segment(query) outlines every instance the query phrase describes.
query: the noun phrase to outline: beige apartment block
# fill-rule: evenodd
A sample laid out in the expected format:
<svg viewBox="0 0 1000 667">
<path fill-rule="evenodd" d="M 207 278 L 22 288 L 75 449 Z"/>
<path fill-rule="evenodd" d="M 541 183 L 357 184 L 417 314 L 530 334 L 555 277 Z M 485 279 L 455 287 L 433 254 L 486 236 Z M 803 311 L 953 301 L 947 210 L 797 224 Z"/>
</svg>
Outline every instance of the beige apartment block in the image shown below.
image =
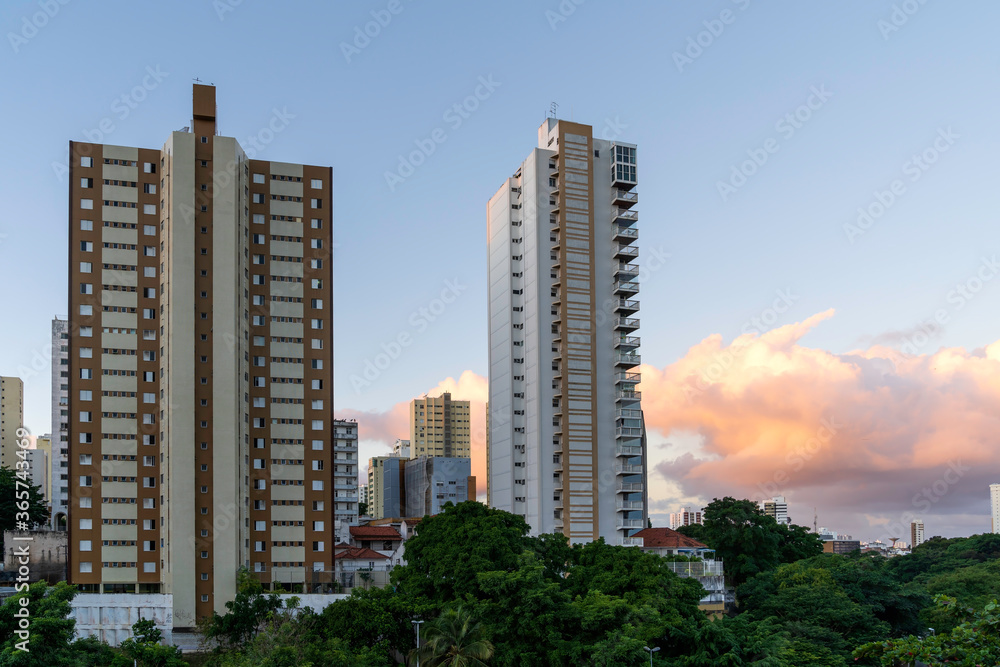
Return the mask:
<svg viewBox="0 0 1000 667">
<path fill-rule="evenodd" d="M 174 627 L 191 627 L 234 598 L 237 570 L 245 566 L 267 586 L 306 584 L 308 571 L 332 569 L 335 524 L 333 407 L 332 266 L 331 246 L 332 170 L 328 167 L 258 160 L 235 139 L 217 133 L 215 87 L 195 84 L 191 124 L 171 133 L 160 149 L 70 142 L 68 435 L 69 455 L 69 580 L 85 593 L 160 593 L 172 595 Z M 357 508 L 355 491 L 338 521 Z"/>
<path fill-rule="evenodd" d="M 0 376 L 0 465 L 15 470 L 19 438 L 16 432 L 23 427 L 23 382 L 19 377 Z"/>
<path fill-rule="evenodd" d="M 421 456 L 471 457 L 470 401 L 452 400 L 450 393 L 446 392 L 438 397 L 421 397 L 410 402 L 410 460 Z"/>
</svg>

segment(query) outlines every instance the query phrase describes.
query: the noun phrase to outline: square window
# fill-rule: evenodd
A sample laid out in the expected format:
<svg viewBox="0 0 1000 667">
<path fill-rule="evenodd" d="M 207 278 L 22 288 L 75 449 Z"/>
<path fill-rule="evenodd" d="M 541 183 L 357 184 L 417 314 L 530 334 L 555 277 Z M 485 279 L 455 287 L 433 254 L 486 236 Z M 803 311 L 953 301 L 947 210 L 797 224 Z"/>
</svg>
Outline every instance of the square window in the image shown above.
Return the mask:
<svg viewBox="0 0 1000 667">
<path fill-rule="evenodd" d="M 81 157 L 80 164 L 81 167 L 93 167 L 93 157 Z"/>
</svg>

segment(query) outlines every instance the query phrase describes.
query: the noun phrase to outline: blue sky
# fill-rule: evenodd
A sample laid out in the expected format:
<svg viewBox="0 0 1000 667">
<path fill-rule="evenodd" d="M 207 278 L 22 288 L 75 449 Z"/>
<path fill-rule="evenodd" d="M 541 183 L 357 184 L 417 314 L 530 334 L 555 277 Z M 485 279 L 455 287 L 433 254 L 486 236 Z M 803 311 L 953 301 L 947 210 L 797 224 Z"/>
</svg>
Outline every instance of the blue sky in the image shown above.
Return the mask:
<svg viewBox="0 0 1000 667">
<path fill-rule="evenodd" d="M 1000 247 L 995 183 L 1000 142 L 996 78 L 1000 57 L 994 35 L 1000 8 L 992 3 L 857 1 L 815 3 L 713 2 L 586 2 L 426 3 L 411 0 L 340 3 L 219 0 L 162 4 L 49 0 L 51 17 L 40 18 L 45 2 L 6 2 L 0 9 L 4 147 L 0 162 L 0 282 L 6 322 L 0 333 L 0 374 L 17 374 L 48 343 L 49 318 L 66 312 L 67 182 L 52 165 L 65 163 L 68 140 L 83 140 L 104 122 L 104 143 L 159 147 L 171 131 L 189 124 L 192 80 L 217 85 L 220 129 L 243 142 L 266 126 L 276 110 L 291 120 L 258 155 L 264 158 L 334 166 L 336 409 L 386 410 L 465 370 L 486 374 L 485 208 L 488 198 L 534 146 L 537 127 L 554 101 L 561 117 L 619 132 L 622 140 L 638 144 L 642 259 L 655 248 L 671 255 L 664 268 L 650 275 L 642 291 L 643 362 L 664 368 L 713 332 L 730 341 L 784 289 L 795 294 L 794 304 L 775 325 L 792 323 L 833 307 L 837 314 L 806 334 L 802 344 L 841 354 L 913 327 L 947 305 L 948 293 Z M 923 353 L 942 345 L 977 349 L 996 340 L 1000 285 L 987 283 Z M 37 433 L 49 429 L 48 368 L 27 380 L 26 424 Z M 844 228 L 898 178 L 904 188 L 884 214 L 851 244 Z M 355 389 L 350 379 L 402 332 L 413 341 L 370 385 Z M 404 181 L 389 188 L 385 175 L 438 129 L 443 140 Z M 764 145 L 772 148 L 764 163 L 724 200 L 717 184 Z M 475 110 L 462 117 L 448 110 L 475 93 L 482 80 L 492 81 Z M 421 314 L 451 284 L 459 296 L 432 320 Z M 938 155 L 914 181 L 903 165 L 928 149 Z M 354 38 L 380 16 L 385 24 L 366 42 Z M 806 119 L 792 133 L 778 122 L 797 111 Z M 817 89 L 830 95 L 807 112 L 799 110 Z M 945 152 L 932 149 L 941 132 L 951 137 Z"/>
</svg>

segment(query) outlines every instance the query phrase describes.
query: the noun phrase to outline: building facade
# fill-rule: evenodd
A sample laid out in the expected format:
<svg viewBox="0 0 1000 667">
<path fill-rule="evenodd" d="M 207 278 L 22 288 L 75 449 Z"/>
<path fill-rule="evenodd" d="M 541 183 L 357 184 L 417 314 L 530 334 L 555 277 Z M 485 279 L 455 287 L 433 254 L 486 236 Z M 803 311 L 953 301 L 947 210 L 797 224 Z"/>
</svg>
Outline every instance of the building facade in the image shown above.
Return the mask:
<svg viewBox="0 0 1000 667">
<path fill-rule="evenodd" d="M 69 372 L 70 579 L 82 592 L 170 594 L 175 627 L 191 627 L 235 596 L 237 568 L 248 567 L 264 584 L 304 582 L 306 569 L 331 567 L 334 525 L 328 518 L 334 500 L 331 229 L 332 173 L 329 167 L 252 160 L 235 139 L 217 134 L 215 87 L 195 85 L 191 126 L 172 133 L 160 150 L 70 142 Z"/>
<path fill-rule="evenodd" d="M 670 514 L 670 527 L 673 531 L 682 526 L 703 523 L 702 510 L 695 511 L 688 507 L 683 507 L 679 512 Z"/>
<path fill-rule="evenodd" d="M 924 527 L 924 522 L 920 519 L 915 519 L 911 522 L 910 529 L 911 527 L 910 548 L 912 549 L 925 542 Z"/>
<path fill-rule="evenodd" d="M 52 510 L 52 467 L 51 463 L 52 455 L 52 438 L 50 434 L 36 437 L 34 448 L 27 451 L 30 456 L 32 484 L 41 488 L 45 501 L 50 510 L 50 517 Z"/>
<path fill-rule="evenodd" d="M 788 506 L 785 497 L 781 496 L 777 496 L 772 498 L 761 501 L 760 505 L 763 513 L 775 519 L 778 524 L 789 524 L 791 521 L 788 515 Z"/>
<path fill-rule="evenodd" d="M 410 423 L 409 458 L 416 458 L 422 456 L 469 457 L 471 452 L 470 401 L 452 400 L 450 393 L 445 392 L 439 397 L 424 397 L 412 400 L 410 407 Z"/>
<path fill-rule="evenodd" d="M 591 126 L 548 118 L 538 130 L 538 145 L 488 202 L 489 367 L 488 424 L 488 496 L 490 505 L 525 517 L 534 534 L 560 531 L 575 543 L 604 537 L 611 544 L 629 544 L 632 533 L 647 526 L 647 498 L 645 441 L 639 391 L 638 303 L 636 145 L 594 138 Z"/>
<path fill-rule="evenodd" d="M 422 456 L 405 462 L 405 505 L 401 517 L 421 517 L 440 513 L 447 502 L 455 504 L 476 499 L 475 477 L 471 476 L 471 459 L 467 457 L 426 457 Z"/>
<path fill-rule="evenodd" d="M 368 489 L 367 494 L 369 499 L 368 516 L 375 519 L 402 517 L 405 504 L 405 482 L 404 473 L 407 460 L 399 456 L 392 455 L 369 458 L 368 479 Z"/>
<path fill-rule="evenodd" d="M 359 467 L 358 448 L 359 426 L 356 420 L 333 420 L 334 473 L 334 500 L 333 511 L 336 535 L 345 534 L 345 528 L 358 523 L 360 497 L 358 487 Z"/>
<path fill-rule="evenodd" d="M 51 426 L 52 450 L 51 461 L 52 507 L 51 525 L 53 529 L 66 530 L 68 523 L 68 508 L 70 487 L 69 470 L 69 321 L 56 318 L 51 321 Z"/>
<path fill-rule="evenodd" d="M 16 432 L 23 427 L 23 382 L 19 377 L 5 376 L 0 376 L 0 465 L 14 470 L 17 459 L 18 443 L 21 439 Z"/>
<path fill-rule="evenodd" d="M 991 484 L 990 487 L 991 513 L 991 532 L 1000 533 L 1000 484 Z"/>
</svg>

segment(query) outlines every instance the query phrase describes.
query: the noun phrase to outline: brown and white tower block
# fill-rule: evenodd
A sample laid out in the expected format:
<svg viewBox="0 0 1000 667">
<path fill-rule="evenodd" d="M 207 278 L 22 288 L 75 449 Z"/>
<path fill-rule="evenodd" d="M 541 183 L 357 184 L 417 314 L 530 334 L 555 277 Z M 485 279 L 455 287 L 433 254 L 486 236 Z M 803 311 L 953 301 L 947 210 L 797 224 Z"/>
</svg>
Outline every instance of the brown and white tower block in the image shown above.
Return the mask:
<svg viewBox="0 0 1000 667">
<path fill-rule="evenodd" d="M 246 567 L 266 585 L 308 583 L 311 571 L 332 569 L 335 524 L 357 515 L 357 493 L 337 498 L 334 491 L 332 281 L 332 168 L 251 159 L 235 139 L 217 135 L 215 87 L 195 84 L 191 127 L 172 133 L 160 150 L 70 142 L 69 315 L 70 581 L 85 592 L 169 594 L 172 598 L 174 628 L 191 627 L 235 596 L 237 568 Z"/>
</svg>

